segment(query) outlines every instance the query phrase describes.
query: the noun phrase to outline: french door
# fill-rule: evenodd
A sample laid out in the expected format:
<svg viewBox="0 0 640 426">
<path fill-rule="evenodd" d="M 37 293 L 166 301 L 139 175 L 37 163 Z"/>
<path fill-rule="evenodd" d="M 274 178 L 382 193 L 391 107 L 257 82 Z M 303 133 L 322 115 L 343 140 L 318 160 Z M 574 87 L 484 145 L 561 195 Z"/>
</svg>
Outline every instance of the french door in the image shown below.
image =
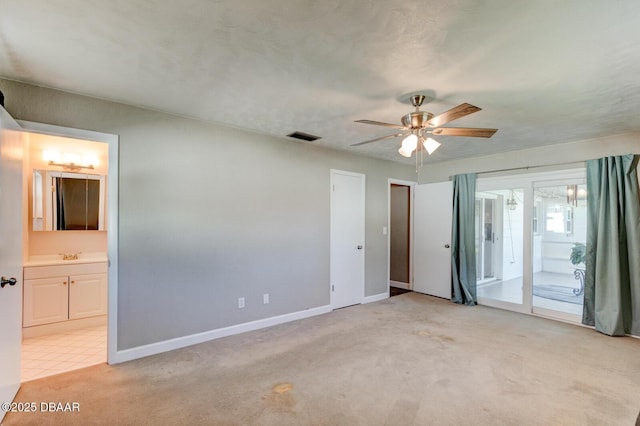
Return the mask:
<svg viewBox="0 0 640 426">
<path fill-rule="evenodd" d="M 480 178 L 477 182 L 476 205 L 476 252 L 478 287 L 478 303 L 520 312 L 536 314 L 576 322 L 581 321 L 584 284 L 584 267 L 580 255 L 586 240 L 586 203 L 587 191 L 583 168 L 559 172 L 534 173 L 523 175 L 495 178 Z"/>
</svg>

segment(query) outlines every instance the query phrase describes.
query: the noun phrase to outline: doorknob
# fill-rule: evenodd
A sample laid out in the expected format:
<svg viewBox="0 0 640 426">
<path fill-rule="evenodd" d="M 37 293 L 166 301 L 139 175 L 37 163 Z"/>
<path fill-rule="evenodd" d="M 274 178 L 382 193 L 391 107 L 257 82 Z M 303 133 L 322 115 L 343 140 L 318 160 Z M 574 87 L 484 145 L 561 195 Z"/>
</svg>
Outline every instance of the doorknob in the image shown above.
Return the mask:
<svg viewBox="0 0 640 426">
<path fill-rule="evenodd" d="M 362 250 L 363 246 L 362 245 L 358 245 L 357 248 L 357 250 Z"/>
<path fill-rule="evenodd" d="M 17 282 L 16 278 L 11 277 L 13 278 L 6 279 L 6 277 L 2 276 L 1 279 L 0 288 L 4 288 L 7 284 L 11 286 L 14 286 Z"/>
<path fill-rule="evenodd" d="M 448 249 L 449 247 L 450 249 L 450 244 L 445 244 L 444 247 Z"/>
</svg>

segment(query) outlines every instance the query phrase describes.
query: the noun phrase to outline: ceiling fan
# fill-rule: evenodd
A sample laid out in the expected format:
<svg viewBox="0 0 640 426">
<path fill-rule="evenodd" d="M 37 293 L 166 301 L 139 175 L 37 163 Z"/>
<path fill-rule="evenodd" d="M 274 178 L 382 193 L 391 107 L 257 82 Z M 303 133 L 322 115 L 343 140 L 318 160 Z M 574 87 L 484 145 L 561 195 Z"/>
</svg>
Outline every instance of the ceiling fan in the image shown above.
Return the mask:
<svg viewBox="0 0 640 426">
<path fill-rule="evenodd" d="M 425 98 L 425 95 L 414 95 L 410 98 L 412 105 L 417 109 L 401 118 L 402 125 L 393 124 L 369 120 L 358 120 L 354 122 L 389 127 L 402 130 L 401 132 L 353 144 L 350 146 L 357 146 L 392 138 L 405 136 L 399 152 L 402 156 L 409 158 L 416 149 L 421 150 L 421 144 L 430 156 L 441 144 L 427 135 L 461 136 L 490 138 L 499 129 L 479 128 L 463 128 L 439 127 L 449 122 L 481 110 L 481 108 L 465 103 L 457 106 L 435 117 L 432 113 L 419 110 Z"/>
</svg>

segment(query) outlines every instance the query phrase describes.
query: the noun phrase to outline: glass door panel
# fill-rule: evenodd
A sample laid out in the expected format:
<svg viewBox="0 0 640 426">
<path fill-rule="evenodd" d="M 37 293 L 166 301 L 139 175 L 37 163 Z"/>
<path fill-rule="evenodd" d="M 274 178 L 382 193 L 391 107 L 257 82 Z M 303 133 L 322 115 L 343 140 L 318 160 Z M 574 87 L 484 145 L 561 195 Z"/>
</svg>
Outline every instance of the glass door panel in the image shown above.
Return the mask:
<svg viewBox="0 0 640 426">
<path fill-rule="evenodd" d="M 587 189 L 583 180 L 574 179 L 560 182 L 534 184 L 532 267 L 532 311 L 578 322 L 582 315 L 583 306 L 584 278 L 585 267 L 582 256 L 585 247 L 587 214 L 586 209 Z"/>
<path fill-rule="evenodd" d="M 488 305 L 511 304 L 523 305 L 523 270 L 524 192 L 522 188 L 510 188 L 476 192 L 476 243 L 477 295 L 480 302 Z"/>
</svg>

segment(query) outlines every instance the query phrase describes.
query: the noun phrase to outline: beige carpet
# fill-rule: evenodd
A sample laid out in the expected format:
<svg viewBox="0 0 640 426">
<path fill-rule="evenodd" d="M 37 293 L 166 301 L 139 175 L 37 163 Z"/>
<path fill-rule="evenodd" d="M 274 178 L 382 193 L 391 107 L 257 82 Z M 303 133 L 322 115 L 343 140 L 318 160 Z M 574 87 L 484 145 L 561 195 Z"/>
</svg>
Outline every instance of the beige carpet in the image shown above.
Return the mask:
<svg viewBox="0 0 640 426">
<path fill-rule="evenodd" d="M 79 402 L 80 413 L 8 413 L 5 425 L 89 424 L 128 425 L 188 424 L 246 425 L 633 425 L 640 409 L 640 340 L 632 338 L 612 338 L 582 327 L 484 307 L 467 307 L 415 293 L 407 293 L 381 302 L 343 309 L 332 313 L 255 332 L 246 333 L 115 366 L 102 365 L 24 384 L 16 399 L 23 402 Z"/>
</svg>

